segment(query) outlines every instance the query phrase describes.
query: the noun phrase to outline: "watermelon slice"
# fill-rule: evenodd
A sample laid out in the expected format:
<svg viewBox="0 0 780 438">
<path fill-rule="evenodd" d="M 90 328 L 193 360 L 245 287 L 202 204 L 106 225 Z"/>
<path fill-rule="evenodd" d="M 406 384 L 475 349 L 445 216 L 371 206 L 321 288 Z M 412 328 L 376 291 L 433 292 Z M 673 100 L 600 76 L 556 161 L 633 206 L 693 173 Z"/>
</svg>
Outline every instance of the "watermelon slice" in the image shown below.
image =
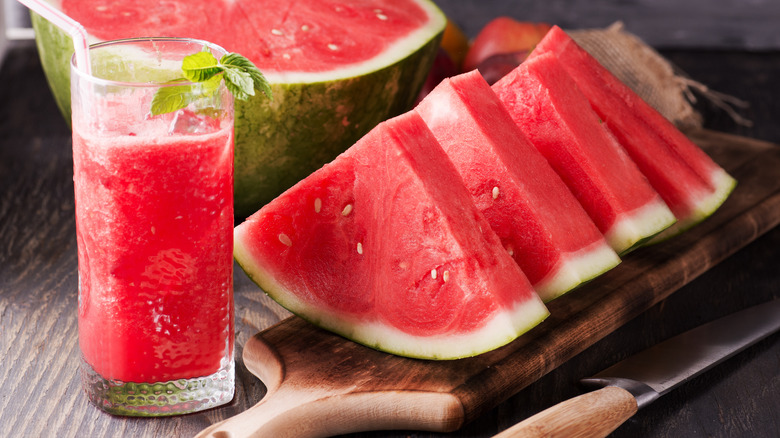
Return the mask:
<svg viewBox="0 0 780 438">
<path fill-rule="evenodd" d="M 247 57 L 261 69 L 272 84 L 273 100 L 260 98 L 236 102 L 235 131 L 235 212 L 238 217 L 245 217 L 349 147 L 378 123 L 412 108 L 436 54 L 447 21 L 443 13 L 430 0 L 320 0 L 309 2 L 292 2 L 285 0 L 220 0 L 211 2 L 187 0 L 138 0 L 121 2 L 102 0 L 47 0 L 83 25 L 93 41 L 152 36 L 192 37 L 212 42 Z M 36 41 L 48 81 L 66 118 L 70 117 L 69 61 L 74 49 L 70 37 L 37 15 L 32 15 Z"/>
<path fill-rule="evenodd" d="M 617 265 L 620 259 L 574 196 L 541 154 L 530 144 L 480 73 L 475 70 L 442 81 L 416 108 L 464 179 L 475 203 L 544 301 L 549 301 Z"/>
<path fill-rule="evenodd" d="M 251 278 L 281 305 L 315 324 L 373 348 L 400 355 L 430 359 L 449 359 L 475 355 L 506 344 L 544 319 L 549 313 L 525 276 L 505 250 L 482 214 L 477 210 L 458 173 L 421 118 L 413 111 L 379 125 L 343 154 L 282 194 L 235 228 L 235 258 Z"/>
<path fill-rule="evenodd" d="M 550 55 L 527 60 L 494 85 L 493 89 L 508 109 L 513 119 L 558 173 L 577 198 L 616 251 L 623 254 L 672 225 L 676 218 L 658 194 L 616 141 L 602 125 L 586 99 L 554 56 Z"/>
<path fill-rule="evenodd" d="M 658 238 L 668 238 L 696 224 L 712 214 L 725 200 L 734 189 L 737 182 L 671 123 L 624 84 L 566 34 L 563 30 L 556 26 L 552 29 L 533 51 L 530 58 L 539 57 L 549 53 L 554 53 L 588 99 L 592 107 L 622 145 L 677 217 L 678 222 Z"/>
</svg>

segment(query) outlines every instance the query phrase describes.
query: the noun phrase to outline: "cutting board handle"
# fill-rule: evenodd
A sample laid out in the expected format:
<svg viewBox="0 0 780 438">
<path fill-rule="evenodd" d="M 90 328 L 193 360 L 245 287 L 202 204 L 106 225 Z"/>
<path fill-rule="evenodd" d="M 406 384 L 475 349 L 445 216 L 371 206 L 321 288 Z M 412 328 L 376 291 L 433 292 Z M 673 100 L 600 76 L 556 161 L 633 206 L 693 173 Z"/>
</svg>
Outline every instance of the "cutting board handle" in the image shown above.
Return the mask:
<svg viewBox="0 0 780 438">
<path fill-rule="evenodd" d="M 543 437 L 553 438 L 558 437 L 571 437 L 586 438 L 605 437 L 637 412 L 637 403 L 635 397 L 629 392 L 619 387 L 610 386 L 572 398 L 549 408 L 498 434 L 494 438 L 522 437 L 526 438 Z"/>
<path fill-rule="evenodd" d="M 317 365 L 290 357 L 281 358 L 280 354 L 262 339 L 262 333 L 250 339 L 245 346 L 243 356 L 246 367 L 263 381 L 267 388 L 266 396 L 258 403 L 242 413 L 210 426 L 199 433 L 198 438 L 294 437 L 299 438 L 318 438 L 370 430 L 394 430 L 405 429 L 439 431 L 454 431 L 462 425 L 464 413 L 462 404 L 451 394 L 443 392 L 386 389 L 381 387 L 370 388 L 371 380 L 358 385 L 348 379 L 332 379 L 317 372 Z"/>
</svg>

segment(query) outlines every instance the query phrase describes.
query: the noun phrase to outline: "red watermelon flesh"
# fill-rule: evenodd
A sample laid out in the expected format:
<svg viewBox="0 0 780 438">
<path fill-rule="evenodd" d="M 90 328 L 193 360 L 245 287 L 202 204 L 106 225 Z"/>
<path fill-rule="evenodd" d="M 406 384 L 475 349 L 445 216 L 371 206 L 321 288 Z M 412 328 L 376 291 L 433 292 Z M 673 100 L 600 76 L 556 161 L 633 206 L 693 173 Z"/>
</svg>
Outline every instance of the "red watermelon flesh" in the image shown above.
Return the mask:
<svg viewBox="0 0 780 438">
<path fill-rule="evenodd" d="M 552 54 L 526 61 L 494 85 L 493 89 L 508 109 L 513 119 L 558 173 L 577 198 L 616 251 L 621 254 L 668 228 L 675 220 L 673 214 L 636 166 L 602 124 L 572 79 Z"/>
<path fill-rule="evenodd" d="M 549 301 L 617 265 L 620 260 L 583 208 L 561 179 L 519 129 L 488 84 L 477 70 L 442 81 L 416 108 L 462 176 L 477 206 L 544 301 Z"/>
<path fill-rule="evenodd" d="M 530 58 L 538 57 L 550 53 L 554 53 L 588 99 L 592 107 L 673 211 L 678 220 L 677 224 L 662 234 L 667 237 L 682 231 L 709 216 L 722 204 L 734 188 L 736 181 L 671 123 L 604 67 L 593 57 L 583 49 L 561 29 L 555 26 L 533 51 Z"/>
<path fill-rule="evenodd" d="M 375 1 L 369 0 L 265 1 L 233 0 L 193 3 L 178 1 L 143 0 L 126 1 L 98 0 L 62 0 L 61 8 L 67 14 L 83 24 L 93 36 L 106 40 L 153 35 L 197 38 L 212 42 L 248 57 L 265 73 L 315 72 L 330 71 L 370 59 L 388 50 L 388 42 L 396 42 L 412 34 L 429 20 L 427 12 L 415 1 Z M 231 32 L 227 29 L 236 29 L 241 31 Z"/>
<path fill-rule="evenodd" d="M 395 354 L 432 359 L 449 359 L 477 354 L 506 344 L 547 317 L 547 310 L 520 269 L 516 265 L 473 202 L 459 175 L 420 116 L 412 111 L 378 125 L 342 155 L 304 179 L 235 228 L 235 257 L 250 277 L 275 300 L 303 318 L 360 343 Z"/>
</svg>

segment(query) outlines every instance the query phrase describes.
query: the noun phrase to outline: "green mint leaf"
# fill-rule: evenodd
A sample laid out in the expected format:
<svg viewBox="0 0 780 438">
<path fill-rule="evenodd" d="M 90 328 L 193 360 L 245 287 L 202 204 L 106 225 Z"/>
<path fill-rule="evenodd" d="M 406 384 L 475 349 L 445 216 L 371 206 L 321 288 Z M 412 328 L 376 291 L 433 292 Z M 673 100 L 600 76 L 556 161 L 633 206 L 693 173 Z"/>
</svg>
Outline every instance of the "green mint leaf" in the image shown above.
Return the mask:
<svg viewBox="0 0 780 438">
<path fill-rule="evenodd" d="M 213 77 L 213 78 L 198 84 L 174 85 L 162 87 L 156 92 L 153 98 L 151 106 L 151 115 L 157 115 L 172 112 L 184 108 L 201 97 L 214 93 L 219 86 L 221 79 L 220 77 Z M 169 82 L 169 84 L 181 82 L 189 82 L 189 79 L 181 78 Z"/>
<path fill-rule="evenodd" d="M 223 56 L 221 60 L 217 60 L 205 47 L 203 51 L 187 56 L 182 60 L 182 71 L 185 77 L 169 82 L 196 82 L 200 84 L 176 85 L 161 87 L 153 97 L 151 112 L 153 116 L 182 109 L 199 98 L 214 93 L 224 78 L 226 86 L 236 99 L 245 100 L 255 95 L 255 90 L 261 90 L 267 97 L 272 98 L 272 91 L 270 85 L 259 69 L 248 59 L 236 53 L 230 53 Z"/>
<path fill-rule="evenodd" d="M 202 51 L 188 56 L 183 59 L 182 66 L 182 70 L 186 79 L 195 82 L 202 82 L 210 79 L 224 70 L 219 64 L 219 62 L 210 52 Z"/>
<path fill-rule="evenodd" d="M 237 100 L 247 100 L 249 97 L 254 95 L 254 83 L 252 77 L 246 72 L 232 68 L 225 68 L 224 73 L 225 84 Z"/>
<path fill-rule="evenodd" d="M 171 86 L 161 87 L 154 95 L 151 106 L 151 115 L 157 115 L 175 111 L 185 107 L 192 102 L 194 97 L 191 85 L 182 85 L 178 86 Z M 182 82 L 186 79 L 180 79 L 172 82 Z"/>
<path fill-rule="evenodd" d="M 228 53 L 221 58 L 220 63 L 226 68 L 235 68 L 246 73 L 251 77 L 253 84 L 253 90 L 260 90 L 268 97 L 272 99 L 272 91 L 270 85 L 262 73 L 251 61 L 239 54 L 235 53 Z M 253 97 L 254 92 L 248 94 Z"/>
</svg>

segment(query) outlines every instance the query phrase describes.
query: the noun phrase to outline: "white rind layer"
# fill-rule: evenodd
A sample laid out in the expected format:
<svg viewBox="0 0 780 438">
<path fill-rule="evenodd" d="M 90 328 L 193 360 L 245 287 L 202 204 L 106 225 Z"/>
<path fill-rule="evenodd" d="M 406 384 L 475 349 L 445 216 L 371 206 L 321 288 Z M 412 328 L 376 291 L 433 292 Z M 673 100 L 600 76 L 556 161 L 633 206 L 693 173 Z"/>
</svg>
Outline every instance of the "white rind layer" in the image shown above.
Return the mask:
<svg viewBox="0 0 780 438">
<path fill-rule="evenodd" d="M 237 227 L 235 232 L 234 247 L 235 258 L 252 280 L 278 303 L 290 311 L 313 324 L 356 342 L 378 350 L 402 356 L 425 359 L 448 360 L 474 356 L 497 348 L 507 344 L 540 323 L 549 316 L 549 312 L 539 296 L 533 293 L 528 300 L 517 303 L 513 308 L 498 312 L 489 319 L 482 328 L 466 333 L 459 333 L 428 337 L 410 335 L 387 325 L 376 321 L 364 321 L 354 318 L 347 318 L 323 308 L 313 306 L 291 293 L 260 266 L 254 263 L 250 254 L 241 241 L 241 228 Z"/>
<path fill-rule="evenodd" d="M 566 255 L 564 260 L 559 263 L 555 271 L 533 286 L 544 302 L 549 302 L 584 283 L 617 266 L 621 261 L 618 255 L 606 241 L 599 241 L 577 251 Z"/>
<path fill-rule="evenodd" d="M 414 336 L 400 331 L 388 325 L 371 322 L 351 322 L 333 318 L 325 312 L 319 322 L 311 321 L 317 325 L 331 330 L 368 347 L 403 356 L 424 359 L 447 360 L 474 356 L 504 346 L 534 327 L 549 316 L 549 312 L 539 297 L 534 295 L 532 299 L 517 303 L 514 308 L 494 314 L 481 329 L 461 334 L 451 334 L 432 337 Z"/>
<path fill-rule="evenodd" d="M 614 250 L 621 255 L 625 254 L 651 238 L 672 226 L 676 221 L 675 216 L 665 203 L 658 197 L 655 201 L 632 211 L 624 213 L 617 217 L 611 229 L 605 233 L 605 237 Z"/>
<path fill-rule="evenodd" d="M 737 185 L 737 181 L 722 168 L 717 168 L 712 171 L 710 179 L 710 184 L 714 187 L 713 191 L 706 193 L 700 195 L 698 200 L 694 202 L 695 207 L 687 218 L 680 219 L 672 226 L 668 228 L 650 241 L 650 243 L 657 243 L 666 240 L 679 234 L 689 229 L 712 215 L 727 199 Z"/>
</svg>

